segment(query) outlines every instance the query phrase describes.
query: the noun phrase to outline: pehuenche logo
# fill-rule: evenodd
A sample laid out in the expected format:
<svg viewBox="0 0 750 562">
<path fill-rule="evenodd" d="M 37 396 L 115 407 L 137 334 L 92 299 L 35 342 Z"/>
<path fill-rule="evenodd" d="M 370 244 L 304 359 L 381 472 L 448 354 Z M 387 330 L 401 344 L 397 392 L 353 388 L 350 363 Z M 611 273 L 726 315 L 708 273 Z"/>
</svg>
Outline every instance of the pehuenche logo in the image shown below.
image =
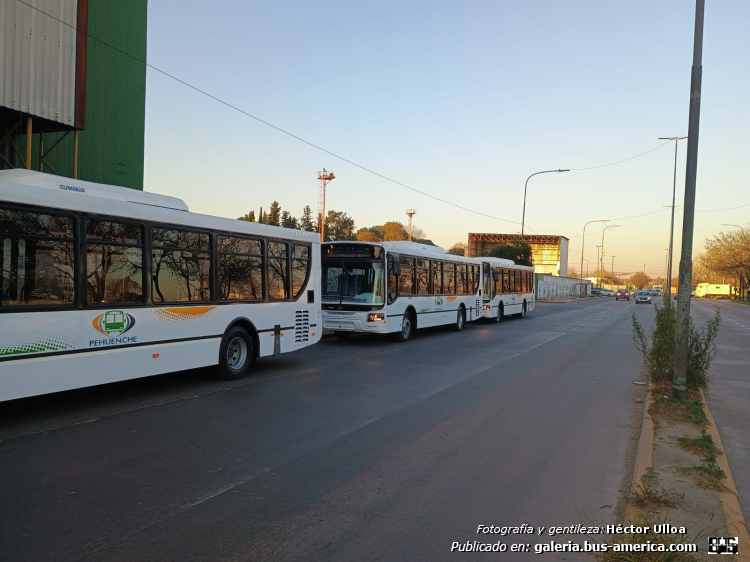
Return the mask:
<svg viewBox="0 0 750 562">
<path fill-rule="evenodd" d="M 443 303 L 442 297 L 436 297 L 435 299 L 435 303 L 436 307 L 442 307 Z"/>
<path fill-rule="evenodd" d="M 102 334 L 106 336 L 119 336 L 132 329 L 136 322 L 133 316 L 118 310 L 108 311 L 96 317 L 92 323 L 93 327 Z"/>
</svg>

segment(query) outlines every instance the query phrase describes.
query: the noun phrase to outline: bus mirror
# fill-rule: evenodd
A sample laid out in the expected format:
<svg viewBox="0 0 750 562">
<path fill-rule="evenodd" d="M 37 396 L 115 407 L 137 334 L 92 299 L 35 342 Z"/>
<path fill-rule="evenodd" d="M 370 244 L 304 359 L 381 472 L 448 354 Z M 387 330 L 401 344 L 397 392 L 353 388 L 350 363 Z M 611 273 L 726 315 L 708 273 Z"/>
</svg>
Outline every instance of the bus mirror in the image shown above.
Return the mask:
<svg viewBox="0 0 750 562">
<path fill-rule="evenodd" d="M 392 267 L 393 273 L 395 277 L 399 277 L 401 273 L 401 268 L 400 261 L 394 261 Z"/>
</svg>

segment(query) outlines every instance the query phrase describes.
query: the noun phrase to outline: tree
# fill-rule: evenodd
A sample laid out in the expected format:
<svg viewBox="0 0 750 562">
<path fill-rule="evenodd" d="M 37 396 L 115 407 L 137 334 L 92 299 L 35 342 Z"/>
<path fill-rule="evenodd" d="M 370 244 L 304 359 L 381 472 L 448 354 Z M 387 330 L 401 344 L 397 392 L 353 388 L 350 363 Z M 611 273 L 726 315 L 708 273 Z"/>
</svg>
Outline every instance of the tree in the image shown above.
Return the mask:
<svg viewBox="0 0 750 562">
<path fill-rule="evenodd" d="M 448 251 L 448 253 L 453 255 L 466 256 L 467 244 L 463 242 L 456 242 Z"/>
<path fill-rule="evenodd" d="M 643 273 L 637 273 L 632 275 L 630 279 L 630 283 L 634 285 L 639 289 L 643 289 L 645 285 L 649 284 L 650 280 L 648 276 Z"/>
<path fill-rule="evenodd" d="M 288 211 L 283 211 L 281 215 L 281 226 L 286 228 L 297 229 L 298 225 L 297 219 L 291 215 Z"/>
<path fill-rule="evenodd" d="M 567 277 L 572 278 L 581 278 L 580 272 L 574 267 L 569 267 L 567 273 Z"/>
<path fill-rule="evenodd" d="M 303 213 L 301 218 L 299 221 L 299 229 L 310 232 L 317 232 L 318 228 L 317 224 L 312 218 L 312 212 L 310 206 L 304 206 Z"/>
<path fill-rule="evenodd" d="M 710 270 L 720 275 L 724 278 L 728 278 L 740 285 L 746 290 L 750 285 L 750 227 L 731 230 L 729 233 L 722 233 L 704 242 L 706 252 L 702 258 L 702 263 L 706 269 Z"/>
<path fill-rule="evenodd" d="M 255 222 L 255 214 L 253 210 L 238 218 L 237 220 L 240 220 L 248 222 Z"/>
<path fill-rule="evenodd" d="M 326 216 L 325 225 L 325 240 L 331 241 L 352 240 L 354 239 L 355 224 L 353 219 L 344 212 L 337 212 L 333 210 L 329 210 Z"/>
<path fill-rule="evenodd" d="M 373 227 L 382 233 L 382 237 L 384 241 L 399 241 L 408 240 L 408 233 L 404 227 L 404 225 L 399 222 L 394 221 L 390 221 L 379 227 Z"/>
<path fill-rule="evenodd" d="M 281 209 L 280 204 L 275 200 L 271 205 L 269 212 L 267 216 L 267 224 L 276 226 L 280 226 L 281 214 Z"/>
<path fill-rule="evenodd" d="M 382 242 L 382 239 L 374 229 L 368 228 L 359 228 L 356 234 L 356 240 L 363 242 Z"/>
<path fill-rule="evenodd" d="M 499 244 L 482 252 L 483 256 L 500 258 L 512 260 L 519 265 L 533 266 L 531 245 L 516 239 L 506 244 Z"/>
</svg>

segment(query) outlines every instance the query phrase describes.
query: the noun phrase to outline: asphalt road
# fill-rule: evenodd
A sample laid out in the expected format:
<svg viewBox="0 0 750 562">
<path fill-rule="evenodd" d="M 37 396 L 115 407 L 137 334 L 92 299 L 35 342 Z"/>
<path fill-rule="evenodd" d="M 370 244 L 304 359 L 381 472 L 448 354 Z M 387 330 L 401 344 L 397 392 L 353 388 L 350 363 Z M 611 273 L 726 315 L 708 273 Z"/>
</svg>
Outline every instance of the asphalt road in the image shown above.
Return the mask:
<svg viewBox="0 0 750 562">
<path fill-rule="evenodd" d="M 711 379 L 706 393 L 706 398 L 722 439 L 733 478 L 737 487 L 741 506 L 746 520 L 750 520 L 750 440 L 750 306 L 744 305 L 722 300 L 693 299 L 691 303 L 691 314 L 697 325 L 703 325 L 718 309 L 723 318 L 717 339 L 717 355 L 711 367 Z"/>
<path fill-rule="evenodd" d="M 501 324 L 470 324 L 461 334 L 440 329 L 421 331 L 406 345 L 368 335 L 344 341 L 328 338 L 315 347 L 260 363 L 254 377 L 231 383 L 214 381 L 202 370 L 17 401 L 0 406 L 0 556 L 1 560 L 254 560 L 443 560 L 456 556 L 449 552 L 453 541 L 528 543 L 553 540 L 549 537 L 476 535 L 478 524 L 555 526 L 616 523 L 623 510 L 642 413 L 644 386 L 634 385 L 643 365 L 630 340 L 630 316 L 633 312 L 649 326 L 654 313 L 649 306 L 600 298 L 569 304 L 542 304 L 525 319 L 510 319 Z M 566 553 L 546 559 L 576 559 Z M 561 536 L 559 542 L 584 537 Z"/>
</svg>

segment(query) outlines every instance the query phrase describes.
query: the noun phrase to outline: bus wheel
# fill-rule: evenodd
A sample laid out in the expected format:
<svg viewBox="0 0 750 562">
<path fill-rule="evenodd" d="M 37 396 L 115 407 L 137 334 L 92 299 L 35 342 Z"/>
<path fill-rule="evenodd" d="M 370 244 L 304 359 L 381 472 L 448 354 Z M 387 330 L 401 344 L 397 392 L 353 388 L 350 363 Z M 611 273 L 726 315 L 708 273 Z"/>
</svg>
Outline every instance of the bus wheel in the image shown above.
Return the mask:
<svg viewBox="0 0 750 562">
<path fill-rule="evenodd" d="M 252 363 L 254 350 L 251 336 L 244 328 L 237 326 L 228 331 L 222 340 L 220 351 L 219 363 L 220 367 L 220 374 L 223 379 L 230 380 L 240 379 L 249 373 Z"/>
<path fill-rule="evenodd" d="M 519 318 L 525 318 L 527 314 L 527 305 L 525 301 L 524 302 L 522 306 L 522 310 L 521 313 L 518 314 Z"/>
<path fill-rule="evenodd" d="M 335 331 L 337 332 L 334 332 L 335 336 L 339 339 L 344 340 L 348 339 L 352 334 L 352 332 L 339 331 Z"/>
<path fill-rule="evenodd" d="M 465 324 L 465 309 L 462 304 L 457 311 L 456 323 L 453 328 L 456 331 L 460 331 L 464 328 Z"/>
<path fill-rule="evenodd" d="M 413 312 L 409 311 L 404 314 L 402 321 L 402 326 L 400 331 L 394 334 L 396 340 L 401 342 L 405 342 L 410 339 L 415 325 Z"/>
<path fill-rule="evenodd" d="M 495 318 L 495 322 L 498 323 L 502 322 L 504 319 L 504 307 L 502 302 L 501 302 L 498 307 L 498 312 L 496 317 Z"/>
</svg>

